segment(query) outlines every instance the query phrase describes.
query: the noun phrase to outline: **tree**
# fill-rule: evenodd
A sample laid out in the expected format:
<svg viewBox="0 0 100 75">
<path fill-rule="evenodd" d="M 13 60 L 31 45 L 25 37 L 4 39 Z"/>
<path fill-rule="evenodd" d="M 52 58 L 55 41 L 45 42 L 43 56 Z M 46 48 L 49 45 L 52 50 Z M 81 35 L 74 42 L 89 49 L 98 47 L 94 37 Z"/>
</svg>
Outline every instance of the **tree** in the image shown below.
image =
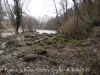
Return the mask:
<svg viewBox="0 0 100 75">
<path fill-rule="evenodd" d="M 83 22 L 84 20 L 84 19 L 81 15 L 77 4 L 76 1 L 77 0 L 72 0 L 74 4 L 75 8 L 75 13 L 77 18 L 78 16 Z"/>
<path fill-rule="evenodd" d="M 5 27 L 3 21 L 5 14 L 4 9 L 3 11 L 3 6 L 1 2 L 1 0 L 0 1 L 0 29 L 4 29 Z"/>
<path fill-rule="evenodd" d="M 94 19 L 100 23 L 100 0 L 94 0 L 94 4 L 93 7 L 94 5 L 94 9 L 93 16 L 94 14 Z"/>
<path fill-rule="evenodd" d="M 64 17 L 63 18 L 64 21 L 68 20 L 68 16 L 67 12 L 68 8 L 68 1 L 66 0 L 60 0 L 60 4 L 63 10 Z"/>
<path fill-rule="evenodd" d="M 27 30 L 30 31 L 39 27 L 39 23 L 35 17 L 32 17 L 28 15 L 24 15 L 23 17 L 22 15 L 22 21 L 23 31 Z"/>
<path fill-rule="evenodd" d="M 58 15 L 56 15 L 58 22 L 59 27 L 61 27 L 60 21 L 59 18 L 58 14 L 59 16 L 57 8 L 55 1 L 56 0 L 53 0 L 54 5 L 56 10 L 56 14 Z"/>
<path fill-rule="evenodd" d="M 15 29 L 15 33 L 18 34 L 19 33 L 18 30 L 21 24 L 22 20 L 22 10 L 20 6 L 20 0 L 13 0 L 14 2 L 14 8 L 15 20 L 15 27 L 14 25 Z"/>
<path fill-rule="evenodd" d="M 1 0 L 0 1 L 0 24 L 1 26 L 2 15 L 2 11 Z"/>
</svg>

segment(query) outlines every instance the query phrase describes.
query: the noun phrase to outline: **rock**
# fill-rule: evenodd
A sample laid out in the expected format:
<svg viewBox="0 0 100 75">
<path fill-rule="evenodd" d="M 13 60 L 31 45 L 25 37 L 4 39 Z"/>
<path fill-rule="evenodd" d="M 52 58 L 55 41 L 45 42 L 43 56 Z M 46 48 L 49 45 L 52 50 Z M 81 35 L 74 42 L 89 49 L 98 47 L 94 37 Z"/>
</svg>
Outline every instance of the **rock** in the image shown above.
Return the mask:
<svg viewBox="0 0 100 75">
<path fill-rule="evenodd" d="M 19 54 L 18 53 L 17 58 L 21 58 L 25 56 L 25 53 L 24 52 Z"/>
<path fill-rule="evenodd" d="M 3 49 L 6 47 L 6 43 L 8 42 L 3 42 L 0 48 L 4 48 Z"/>
<path fill-rule="evenodd" d="M 16 68 L 24 68 L 24 65 L 28 64 L 25 62 L 16 62 L 15 65 Z"/>
<path fill-rule="evenodd" d="M 56 44 L 55 40 L 50 40 L 46 43 L 49 45 L 51 45 Z"/>
<path fill-rule="evenodd" d="M 47 54 L 47 51 L 40 49 L 39 48 L 36 52 L 36 53 L 41 55 L 46 54 Z"/>
<path fill-rule="evenodd" d="M 23 60 L 26 61 L 33 61 L 33 60 L 37 59 L 37 55 L 35 54 L 28 54 L 24 56 Z"/>
<path fill-rule="evenodd" d="M 28 46 L 30 46 L 34 43 L 32 42 L 26 42 L 27 47 Z"/>
<path fill-rule="evenodd" d="M 0 65 L 2 65 L 6 64 L 6 59 L 2 59 L 4 60 L 0 60 Z"/>
<path fill-rule="evenodd" d="M 6 54 L 8 55 L 1 55 L 0 58 L 3 60 L 9 60 L 7 59 L 11 58 L 11 54 Z"/>
<path fill-rule="evenodd" d="M 52 46 L 56 48 L 57 49 L 61 49 L 65 47 L 62 45 L 55 44 L 55 45 Z"/>
<path fill-rule="evenodd" d="M 4 51 L 0 50 L 0 54 L 4 53 Z"/>
<path fill-rule="evenodd" d="M 54 60 L 49 60 L 49 63 L 53 65 L 58 65 L 58 62 Z"/>
<path fill-rule="evenodd" d="M 29 47 L 32 49 L 34 49 L 38 48 L 37 44 L 33 44 Z"/>
<path fill-rule="evenodd" d="M 3 48 L 0 44 L 0 50 L 4 49 Z"/>
<path fill-rule="evenodd" d="M 9 45 L 13 44 L 17 44 L 19 42 L 15 39 L 11 39 L 9 40 L 8 40 L 7 44 L 11 44 Z"/>
<path fill-rule="evenodd" d="M 1 35 L 0 37 L 0 41 L 4 40 L 3 39 Z"/>
</svg>

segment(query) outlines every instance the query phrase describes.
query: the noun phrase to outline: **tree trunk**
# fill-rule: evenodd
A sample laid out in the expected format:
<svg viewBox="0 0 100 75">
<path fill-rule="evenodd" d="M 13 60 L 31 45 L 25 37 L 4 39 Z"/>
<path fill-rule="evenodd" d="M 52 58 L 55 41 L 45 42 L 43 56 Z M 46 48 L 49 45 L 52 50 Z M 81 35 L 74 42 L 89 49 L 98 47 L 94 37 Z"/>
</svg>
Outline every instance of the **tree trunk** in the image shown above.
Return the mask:
<svg viewBox="0 0 100 75">
<path fill-rule="evenodd" d="M 81 15 L 77 5 L 76 2 L 76 0 L 72 0 L 74 4 L 76 13 L 75 12 L 76 16 L 80 16 L 79 17 L 83 22 L 84 20 L 84 19 Z"/>
<path fill-rule="evenodd" d="M 61 26 L 58 14 L 57 6 L 56 5 L 55 0 L 53 0 L 56 11 L 58 23 L 59 25 L 60 28 Z"/>
<path fill-rule="evenodd" d="M 93 17 L 93 2 L 91 0 L 87 0 L 87 12 L 89 19 L 92 19 Z"/>
</svg>

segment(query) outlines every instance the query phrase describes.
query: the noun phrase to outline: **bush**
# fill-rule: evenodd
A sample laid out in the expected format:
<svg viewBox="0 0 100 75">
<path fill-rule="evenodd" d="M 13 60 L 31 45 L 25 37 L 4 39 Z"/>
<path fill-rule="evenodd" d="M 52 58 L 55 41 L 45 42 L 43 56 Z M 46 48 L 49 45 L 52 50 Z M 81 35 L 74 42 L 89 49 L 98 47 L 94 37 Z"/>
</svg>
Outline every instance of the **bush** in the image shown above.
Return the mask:
<svg viewBox="0 0 100 75">
<path fill-rule="evenodd" d="M 79 18 L 78 24 L 76 18 L 70 18 L 61 28 L 62 31 L 64 35 L 69 36 L 67 37 L 72 37 L 77 38 L 79 35 L 81 25 L 83 24 L 81 20 Z"/>
<path fill-rule="evenodd" d="M 65 35 L 72 38 L 85 38 L 89 36 L 89 33 L 90 35 L 93 30 L 94 26 L 98 26 L 99 23 L 95 20 L 89 20 L 83 23 L 79 18 L 78 21 L 74 18 L 70 18 L 61 28 L 62 31 L 64 35 Z"/>
<path fill-rule="evenodd" d="M 97 22 L 95 20 L 91 20 L 89 21 L 88 21 L 83 24 L 82 25 L 80 31 L 81 36 L 88 36 L 88 34 L 92 32 L 92 29 L 95 28 L 93 27 L 97 25 Z"/>
</svg>

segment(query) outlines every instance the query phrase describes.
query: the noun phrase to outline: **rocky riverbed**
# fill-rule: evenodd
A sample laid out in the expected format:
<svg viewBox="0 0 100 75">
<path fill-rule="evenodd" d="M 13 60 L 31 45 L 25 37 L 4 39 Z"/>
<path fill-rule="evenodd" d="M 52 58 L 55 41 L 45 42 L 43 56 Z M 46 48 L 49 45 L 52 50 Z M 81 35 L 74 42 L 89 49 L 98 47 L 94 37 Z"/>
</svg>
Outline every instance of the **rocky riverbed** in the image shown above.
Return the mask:
<svg viewBox="0 0 100 75">
<path fill-rule="evenodd" d="M 100 57 L 100 38 L 90 38 L 83 40 L 76 40 L 71 38 L 71 39 L 68 38 L 59 34 L 49 34 L 43 33 L 45 34 L 40 34 L 29 32 L 25 32 L 27 33 L 21 33 L 17 35 L 14 35 L 3 38 L 1 36 L 0 41 L 0 70 L 1 74 L 6 75 L 43 75 L 67 75 L 71 73 L 71 74 L 76 75 L 76 74 L 78 75 L 79 72 L 83 73 L 84 72 L 80 70 L 83 69 L 86 71 L 84 73 L 89 70 L 90 67 L 88 66 L 91 66 L 92 62 L 97 61 Z M 78 70 L 80 71 L 76 71 L 76 67 Z"/>
</svg>

